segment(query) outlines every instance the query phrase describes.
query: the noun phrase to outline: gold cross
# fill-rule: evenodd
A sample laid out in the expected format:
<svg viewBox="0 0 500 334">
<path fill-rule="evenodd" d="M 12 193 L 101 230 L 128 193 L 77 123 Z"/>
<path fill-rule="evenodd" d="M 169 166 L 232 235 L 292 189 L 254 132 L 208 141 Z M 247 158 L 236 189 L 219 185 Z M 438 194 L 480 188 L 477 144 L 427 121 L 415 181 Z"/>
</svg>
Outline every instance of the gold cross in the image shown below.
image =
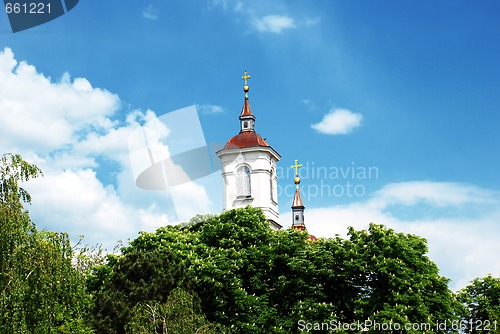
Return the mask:
<svg viewBox="0 0 500 334">
<path fill-rule="evenodd" d="M 243 74 L 242 78 L 244 81 L 245 86 L 248 86 L 248 79 L 252 78 L 251 77 L 251 76 L 247 74 L 247 71 L 244 71 L 244 76 Z"/>
<path fill-rule="evenodd" d="M 302 164 L 298 164 L 298 159 L 295 159 L 295 165 L 294 165 L 289 168 L 294 168 L 296 171 L 296 177 L 300 176 L 299 175 L 299 168 L 300 168 L 304 166 Z"/>
</svg>

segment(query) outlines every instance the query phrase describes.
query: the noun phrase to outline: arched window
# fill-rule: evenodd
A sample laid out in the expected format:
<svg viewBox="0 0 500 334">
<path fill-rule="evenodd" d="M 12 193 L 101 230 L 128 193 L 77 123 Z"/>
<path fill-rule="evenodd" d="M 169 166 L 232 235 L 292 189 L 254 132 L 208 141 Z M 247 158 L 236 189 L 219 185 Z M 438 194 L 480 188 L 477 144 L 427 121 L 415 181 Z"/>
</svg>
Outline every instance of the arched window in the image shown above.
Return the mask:
<svg viewBox="0 0 500 334">
<path fill-rule="evenodd" d="M 237 171 L 237 196 L 242 197 L 247 197 L 251 196 L 251 187 L 250 168 L 247 166 L 241 166 Z"/>
<path fill-rule="evenodd" d="M 276 202 L 276 176 L 275 169 L 273 168 L 271 169 L 270 178 L 270 196 L 272 200 Z"/>
</svg>

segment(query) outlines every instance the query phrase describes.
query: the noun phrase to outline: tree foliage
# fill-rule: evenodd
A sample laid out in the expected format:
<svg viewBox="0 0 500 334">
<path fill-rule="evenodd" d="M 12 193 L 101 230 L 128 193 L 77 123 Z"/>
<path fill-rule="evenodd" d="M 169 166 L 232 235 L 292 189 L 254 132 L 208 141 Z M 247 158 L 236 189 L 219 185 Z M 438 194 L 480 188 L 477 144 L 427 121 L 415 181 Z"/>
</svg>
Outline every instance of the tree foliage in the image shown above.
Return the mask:
<svg viewBox="0 0 500 334">
<path fill-rule="evenodd" d="M 127 325 L 127 333 L 134 334 L 152 334 L 156 333 L 165 334 L 169 333 L 182 334 L 204 333 L 205 334 L 223 334 L 225 331 L 221 326 L 207 322 L 199 306 L 198 300 L 195 296 L 180 288 L 176 288 L 169 295 L 165 303 L 160 303 L 156 301 L 149 303 L 139 303 L 133 308 L 131 320 Z"/>
<path fill-rule="evenodd" d="M 349 229 L 348 238 L 322 238 L 314 242 L 310 241 L 306 232 L 289 229 L 277 231 L 272 230 L 261 211 L 250 207 L 225 212 L 220 215 L 197 216 L 187 223 L 159 228 L 155 233 L 143 232 L 117 255 L 104 256 L 101 247 L 82 247 L 77 255 L 66 233 L 38 231 L 24 207 L 32 198 L 19 184 L 42 174 L 40 170 L 17 155 L 7 154 L 0 158 L 0 313 L 0 333 L 100 333 L 107 334 L 160 333 L 244 333 L 353 332 L 331 327 L 340 324 L 427 324 L 429 329 L 405 329 L 405 333 L 448 333 L 457 331 L 449 327 L 437 327 L 438 323 L 467 324 L 469 332 L 479 333 L 488 324 L 494 333 L 500 317 L 500 280 L 490 276 L 475 280 L 456 296 L 447 288 L 448 280 L 439 275 L 437 266 L 427 257 L 426 239 L 410 234 L 398 233 L 381 225 L 371 224 L 367 230 Z M 380 328 L 368 327 L 354 331 L 381 332 Z"/>
<path fill-rule="evenodd" d="M 458 298 L 463 304 L 466 311 L 463 317 L 462 322 L 466 327 L 470 333 L 482 333 L 485 331 L 492 333 L 500 333 L 500 278 L 495 278 L 490 275 L 483 278 L 477 278 L 472 281 L 470 285 L 459 291 Z"/>
<path fill-rule="evenodd" d="M 380 225 L 371 224 L 368 231 L 355 231 L 350 227 L 350 241 L 345 243 L 353 264 L 349 270 L 358 295 L 353 306 L 357 313 L 352 318 L 356 320 L 370 319 L 379 323 L 387 323 L 391 321 L 402 324 L 428 324 L 433 329 L 425 332 L 440 332 L 435 330 L 437 323 L 446 321 L 450 323 L 457 320 L 456 313 L 459 307 L 447 285 L 449 279 L 439 276 L 437 266 L 426 256 L 427 248 L 425 239 L 414 235 L 398 233 L 391 229 L 387 229 Z M 422 333 L 423 330 L 406 330 L 407 333 Z"/>
<path fill-rule="evenodd" d="M 39 168 L 23 160 L 19 155 L 5 154 L 0 159 L 0 322 L 0 333 L 91 333 L 86 317 L 90 301 L 85 290 L 85 282 L 72 265 L 73 252 L 67 234 L 43 231 L 39 232 L 22 204 L 31 202 L 31 197 L 27 191 L 20 187 L 20 183 L 42 175 Z"/>
<path fill-rule="evenodd" d="M 93 320 L 94 326 L 99 333 L 125 333 L 125 325 L 131 321 L 132 311 L 139 303 L 160 304 L 164 303 L 172 290 L 178 287 L 188 288 L 190 282 L 184 267 L 170 250 L 160 247 L 153 247 L 147 249 L 124 247 L 121 255 L 109 255 L 107 264 L 96 268 L 93 275 L 88 281 L 88 286 L 93 295 Z"/>
<path fill-rule="evenodd" d="M 177 286 L 183 284 L 188 291 L 194 291 L 200 298 L 201 309 L 209 321 L 222 324 L 232 333 L 299 333 L 299 320 L 314 323 L 335 322 L 350 323 L 367 321 L 409 323 L 428 323 L 434 326 L 437 321 L 456 320 L 459 306 L 447 285 L 448 280 L 438 275 L 438 267 L 426 256 L 427 248 L 425 240 L 417 236 L 395 232 L 380 225 L 371 224 L 368 230 L 357 231 L 350 229 L 348 239 L 336 238 L 310 241 L 306 232 L 290 230 L 272 231 L 261 211 L 250 207 L 244 209 L 230 210 L 218 216 L 197 216 L 187 224 L 159 228 L 155 233 L 141 233 L 125 250 L 123 257 L 112 261 L 100 270 L 108 274 L 108 281 L 123 269 L 122 275 L 131 275 L 135 267 L 154 260 L 136 257 L 133 266 L 125 266 L 126 257 L 136 253 L 170 260 L 161 265 L 163 272 L 184 273 L 177 276 Z M 139 295 L 148 297 L 140 300 L 124 283 L 114 285 L 112 293 L 106 285 L 101 285 L 103 294 L 122 293 L 134 302 L 126 307 L 131 309 L 145 300 L 158 301 L 160 305 L 176 284 L 163 284 L 164 291 L 160 291 L 159 281 L 155 282 L 150 279 Z M 99 310 L 111 318 L 116 314 L 117 306 Z M 137 278 L 144 269 L 132 275 Z M 368 332 L 378 332 L 374 329 L 367 328 Z M 163 260 L 157 259 L 153 262 L 160 264 Z"/>
</svg>

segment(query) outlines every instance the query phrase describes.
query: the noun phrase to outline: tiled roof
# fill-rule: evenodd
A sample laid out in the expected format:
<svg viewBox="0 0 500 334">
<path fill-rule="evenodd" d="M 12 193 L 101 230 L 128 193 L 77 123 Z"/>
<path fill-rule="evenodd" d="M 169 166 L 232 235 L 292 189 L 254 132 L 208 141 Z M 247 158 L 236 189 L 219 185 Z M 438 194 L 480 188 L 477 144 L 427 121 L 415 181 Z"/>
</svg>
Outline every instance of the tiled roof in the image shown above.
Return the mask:
<svg viewBox="0 0 500 334">
<path fill-rule="evenodd" d="M 231 138 L 225 145 L 224 150 L 230 149 L 254 147 L 259 147 L 257 146 L 266 147 L 270 147 L 270 145 L 259 135 L 253 131 L 245 131 Z"/>
</svg>

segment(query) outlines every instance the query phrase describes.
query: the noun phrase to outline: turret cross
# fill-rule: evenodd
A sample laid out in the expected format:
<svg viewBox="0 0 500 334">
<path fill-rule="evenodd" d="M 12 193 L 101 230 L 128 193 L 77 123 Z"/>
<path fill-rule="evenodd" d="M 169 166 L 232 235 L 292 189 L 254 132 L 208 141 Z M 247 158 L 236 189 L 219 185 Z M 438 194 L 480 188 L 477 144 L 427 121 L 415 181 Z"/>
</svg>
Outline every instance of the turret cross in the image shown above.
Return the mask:
<svg viewBox="0 0 500 334">
<path fill-rule="evenodd" d="M 289 168 L 294 168 L 296 172 L 296 177 L 300 176 L 299 175 L 299 168 L 303 167 L 303 165 L 302 164 L 298 164 L 298 159 L 295 159 L 295 165 L 293 165 Z"/>
<path fill-rule="evenodd" d="M 248 86 L 248 79 L 252 78 L 250 77 L 252 76 L 248 75 L 247 71 L 244 71 L 244 76 L 243 74 L 242 78 L 244 81 L 244 85 L 247 86 Z"/>
</svg>

